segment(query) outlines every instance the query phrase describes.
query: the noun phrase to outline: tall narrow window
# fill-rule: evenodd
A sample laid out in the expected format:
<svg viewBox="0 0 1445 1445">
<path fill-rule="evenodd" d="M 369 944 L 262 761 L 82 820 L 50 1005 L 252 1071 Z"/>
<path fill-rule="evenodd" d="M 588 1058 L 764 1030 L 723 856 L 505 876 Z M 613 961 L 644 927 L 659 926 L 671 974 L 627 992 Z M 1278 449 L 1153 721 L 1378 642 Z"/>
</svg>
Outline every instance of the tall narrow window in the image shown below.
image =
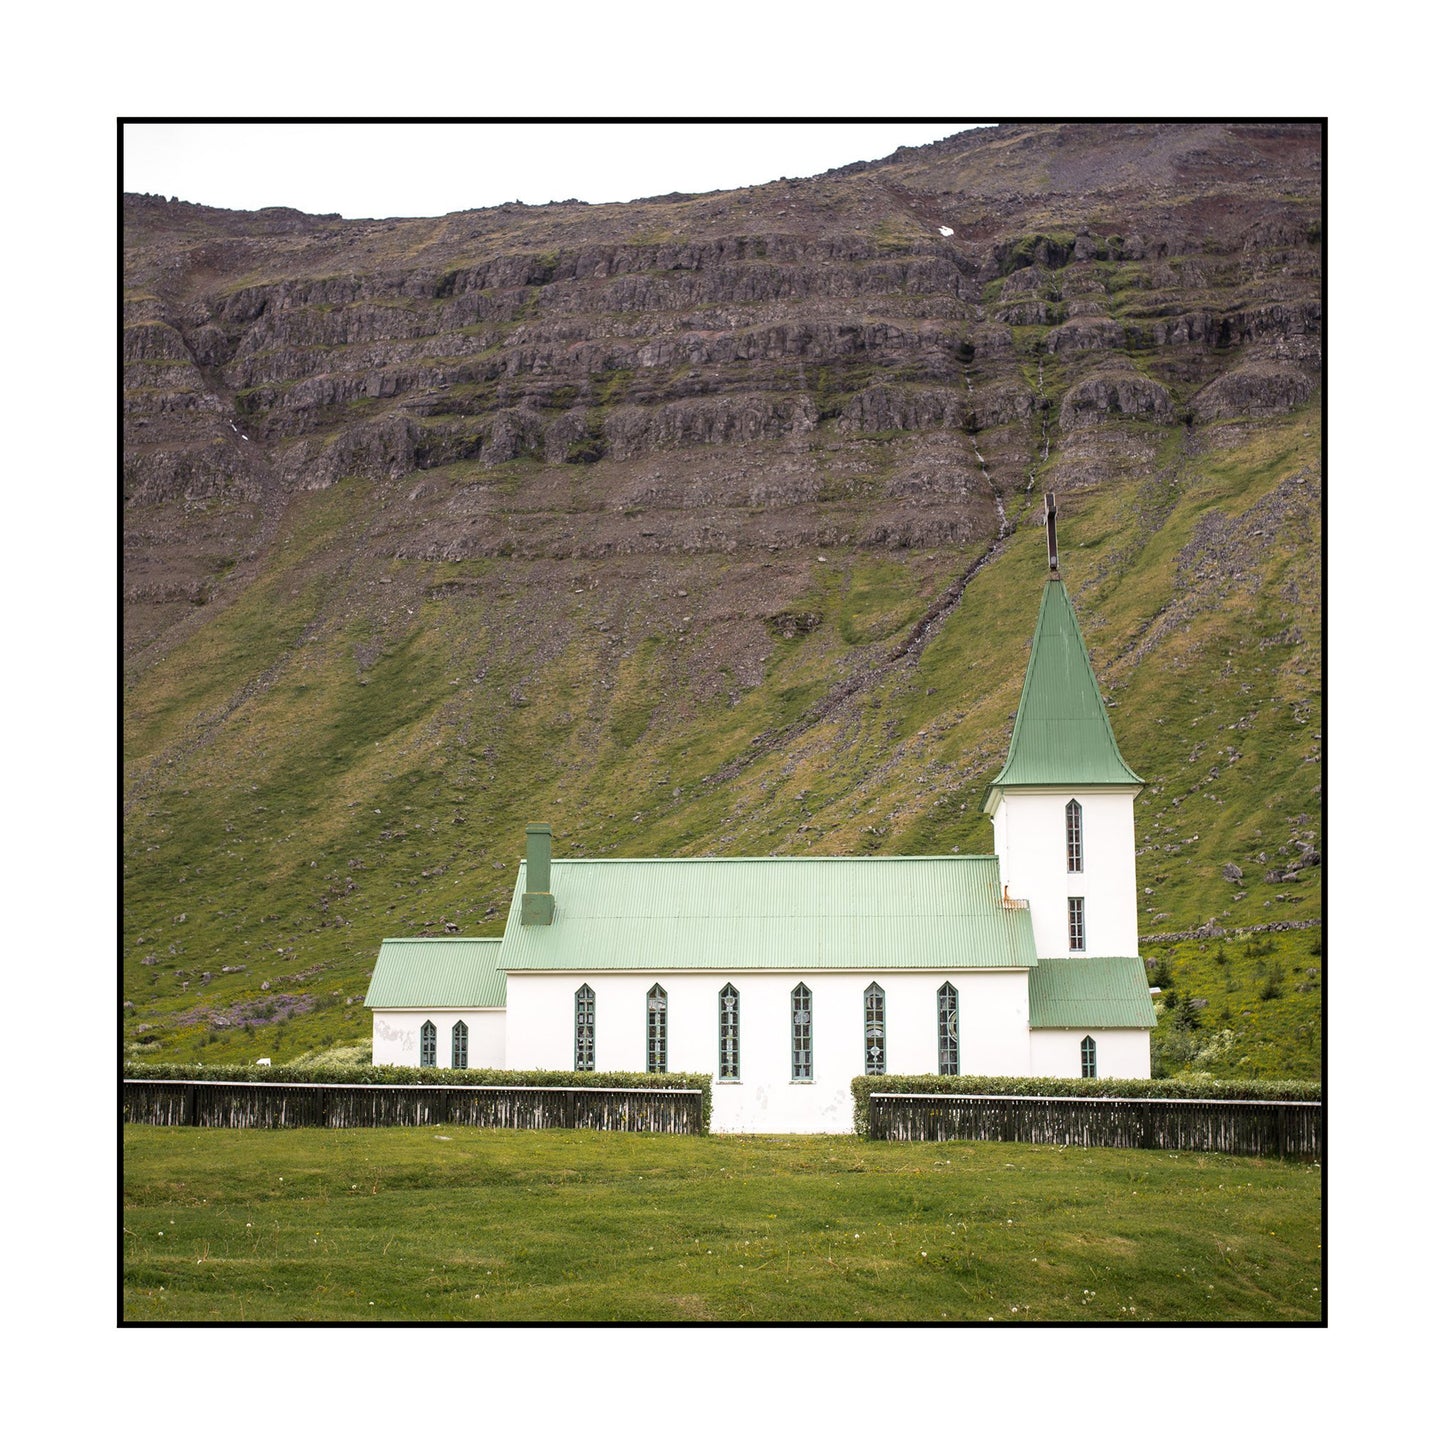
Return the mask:
<svg viewBox="0 0 1445 1445">
<path fill-rule="evenodd" d="M 420 1062 L 422 1067 L 435 1067 L 437 1060 L 437 1031 L 435 1025 L 432 1021 L 428 1020 L 422 1026 L 420 1036 Z"/>
<path fill-rule="evenodd" d="M 667 1072 L 667 994 L 659 983 L 653 986 L 647 993 L 646 1068 L 648 1072 Z"/>
<path fill-rule="evenodd" d="M 452 1029 L 451 1067 L 455 1069 L 464 1069 L 468 1067 L 468 1050 L 469 1032 L 467 1024 L 459 1019 Z"/>
<path fill-rule="evenodd" d="M 1097 1054 L 1095 1042 L 1091 1036 L 1085 1036 L 1081 1042 L 1081 1065 L 1083 1078 L 1097 1078 Z"/>
<path fill-rule="evenodd" d="M 1066 830 L 1067 872 L 1074 873 L 1083 872 L 1082 853 L 1082 810 L 1077 800 L 1070 800 L 1066 806 Z"/>
<path fill-rule="evenodd" d="M 1084 899 L 1080 897 L 1069 897 L 1067 901 L 1068 905 L 1068 934 L 1070 951 L 1083 951 L 1085 947 L 1084 908 Z"/>
<path fill-rule="evenodd" d="M 739 997 L 737 990 L 730 983 L 719 992 L 719 1059 L 718 1076 L 720 1080 L 738 1080 L 740 1076 L 740 1020 Z"/>
<path fill-rule="evenodd" d="M 812 993 L 806 986 L 801 983 L 791 993 L 792 1039 L 791 1076 L 794 1081 L 813 1079 L 813 1026 Z"/>
<path fill-rule="evenodd" d="M 595 993 L 590 987 L 584 984 L 575 993 L 575 1036 L 574 1067 L 576 1071 L 595 1071 Z"/>
<path fill-rule="evenodd" d="M 874 981 L 865 991 L 865 1074 L 880 1075 L 886 1073 L 884 1003 L 884 990 Z"/>
<path fill-rule="evenodd" d="M 939 1074 L 944 1075 L 959 1075 L 958 992 L 950 983 L 945 982 L 937 992 Z"/>
</svg>

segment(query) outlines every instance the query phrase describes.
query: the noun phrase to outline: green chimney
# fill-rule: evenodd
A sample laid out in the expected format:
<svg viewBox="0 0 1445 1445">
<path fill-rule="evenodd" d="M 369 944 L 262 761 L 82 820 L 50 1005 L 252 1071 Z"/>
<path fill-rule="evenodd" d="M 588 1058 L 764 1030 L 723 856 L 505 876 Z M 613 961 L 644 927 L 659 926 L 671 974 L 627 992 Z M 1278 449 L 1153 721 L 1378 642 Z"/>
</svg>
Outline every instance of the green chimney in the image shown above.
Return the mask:
<svg viewBox="0 0 1445 1445">
<path fill-rule="evenodd" d="M 523 925 L 551 924 L 555 911 L 555 900 L 550 890 L 550 873 L 552 842 L 551 826 L 544 824 L 528 824 L 526 830 L 525 877 L 520 920 Z"/>
</svg>

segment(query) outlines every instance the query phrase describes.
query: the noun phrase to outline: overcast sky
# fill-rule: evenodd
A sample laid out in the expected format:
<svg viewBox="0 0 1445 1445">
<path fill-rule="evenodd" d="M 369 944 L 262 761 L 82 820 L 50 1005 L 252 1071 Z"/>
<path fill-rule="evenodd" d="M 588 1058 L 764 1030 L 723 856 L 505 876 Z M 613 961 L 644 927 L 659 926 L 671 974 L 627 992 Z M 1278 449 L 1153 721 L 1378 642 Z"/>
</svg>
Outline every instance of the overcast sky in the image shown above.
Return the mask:
<svg viewBox="0 0 1445 1445">
<path fill-rule="evenodd" d="M 935 123 L 627 124 L 610 123 L 318 124 L 132 123 L 124 127 L 124 188 L 235 210 L 284 205 L 311 213 L 340 213 L 347 218 L 438 215 L 519 200 L 532 204 L 573 198 L 590 202 L 623 201 L 675 191 L 704 192 L 803 176 L 940 139 L 976 123 L 960 121 Z"/>
</svg>

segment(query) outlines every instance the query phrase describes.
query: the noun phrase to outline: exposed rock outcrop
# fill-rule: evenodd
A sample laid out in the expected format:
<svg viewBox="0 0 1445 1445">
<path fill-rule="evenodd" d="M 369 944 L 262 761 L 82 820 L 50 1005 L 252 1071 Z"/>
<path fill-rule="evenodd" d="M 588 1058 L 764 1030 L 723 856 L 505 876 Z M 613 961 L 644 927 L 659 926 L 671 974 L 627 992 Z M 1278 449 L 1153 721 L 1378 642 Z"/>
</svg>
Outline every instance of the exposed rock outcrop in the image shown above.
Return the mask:
<svg viewBox="0 0 1445 1445">
<path fill-rule="evenodd" d="M 1110 416 L 1141 417 L 1162 422 L 1173 421 L 1173 409 L 1168 392 L 1163 385 L 1135 372 L 1118 370 L 1096 375 L 1078 383 L 1065 394 L 1060 409 L 1060 422 L 1064 431 L 1100 423 Z"/>
<path fill-rule="evenodd" d="M 1264 416 L 1289 410 L 1307 401 L 1315 388 L 1315 382 L 1296 366 L 1254 360 L 1228 372 L 1195 394 L 1190 404 L 1195 421 L 1206 422 L 1229 416 Z"/>
</svg>

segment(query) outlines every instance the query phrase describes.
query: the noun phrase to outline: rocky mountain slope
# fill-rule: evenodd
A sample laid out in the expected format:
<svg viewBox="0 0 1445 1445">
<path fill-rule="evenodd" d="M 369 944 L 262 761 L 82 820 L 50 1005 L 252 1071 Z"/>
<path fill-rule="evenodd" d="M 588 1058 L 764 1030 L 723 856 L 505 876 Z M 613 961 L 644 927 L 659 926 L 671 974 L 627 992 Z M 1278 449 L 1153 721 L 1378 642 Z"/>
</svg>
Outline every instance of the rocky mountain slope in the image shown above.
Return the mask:
<svg viewBox="0 0 1445 1445">
<path fill-rule="evenodd" d="M 1044 486 L 1060 494 L 1063 564 L 1127 758 L 1152 783 L 1139 808 L 1144 934 L 1314 919 L 1319 913 L 1320 134 L 1312 125 L 1008 125 L 809 179 L 615 205 L 508 206 L 432 219 L 363 221 L 125 198 L 125 1042 L 168 1057 L 238 1058 L 365 1034 L 359 996 L 383 934 L 498 931 L 526 819 L 551 820 L 561 849 L 585 853 L 989 850 L 981 790 L 1002 760 L 1044 569 L 1037 520 Z"/>
</svg>

